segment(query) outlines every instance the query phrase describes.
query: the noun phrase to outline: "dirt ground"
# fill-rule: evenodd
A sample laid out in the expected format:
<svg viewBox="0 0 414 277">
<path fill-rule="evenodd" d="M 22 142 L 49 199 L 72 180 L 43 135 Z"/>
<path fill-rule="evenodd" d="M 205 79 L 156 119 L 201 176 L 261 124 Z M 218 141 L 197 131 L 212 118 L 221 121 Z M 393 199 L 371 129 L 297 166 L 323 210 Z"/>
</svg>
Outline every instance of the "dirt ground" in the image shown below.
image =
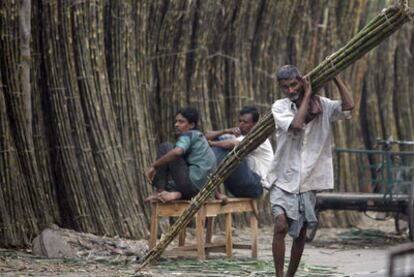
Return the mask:
<svg viewBox="0 0 414 277">
<path fill-rule="evenodd" d="M 407 233 L 397 234 L 394 227 L 393 219 L 379 221 L 364 219 L 357 227 L 345 229 L 331 228 L 319 229 L 313 242 L 306 245 L 301 264 L 297 276 L 386 276 L 388 252 L 391 247 L 408 242 Z M 55 258 L 51 259 L 32 255 L 29 249 L 18 250 L 0 249 L 0 276 L 129 276 L 134 275 L 137 262 L 135 255 L 116 250 L 119 243 L 111 243 L 111 251 L 96 251 L 92 245 L 88 247 L 82 242 L 84 249 L 78 252 L 78 258 L 68 259 Z M 235 250 L 233 258 L 227 258 L 222 254 L 214 253 L 204 263 L 191 259 L 180 259 L 162 258 L 157 265 L 149 267 L 138 276 L 212 276 L 220 277 L 247 276 L 274 276 L 274 272 L 271 253 L 272 227 L 262 227 L 259 233 L 259 256 L 257 260 L 251 259 L 249 250 Z M 244 242 L 249 241 L 249 229 L 234 229 L 234 242 Z M 218 231 L 213 240 L 223 240 L 223 233 Z M 135 241 L 121 240 L 122 244 L 133 244 Z M 105 244 L 104 238 L 99 241 L 101 246 Z M 188 236 L 191 242 L 191 229 Z M 290 240 L 286 249 L 290 249 Z"/>
</svg>

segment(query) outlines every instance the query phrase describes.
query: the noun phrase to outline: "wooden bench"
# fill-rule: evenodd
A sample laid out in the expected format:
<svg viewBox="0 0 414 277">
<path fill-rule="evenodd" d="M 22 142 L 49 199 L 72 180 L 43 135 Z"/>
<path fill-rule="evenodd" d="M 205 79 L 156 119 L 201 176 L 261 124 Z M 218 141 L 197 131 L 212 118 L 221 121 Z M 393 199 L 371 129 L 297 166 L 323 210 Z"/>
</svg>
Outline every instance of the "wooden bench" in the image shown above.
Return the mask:
<svg viewBox="0 0 414 277">
<path fill-rule="evenodd" d="M 248 198 L 229 198 L 227 204 L 223 205 L 220 200 L 211 200 L 204 203 L 195 216 L 196 228 L 196 245 L 185 245 L 186 228 L 183 229 L 179 235 L 178 247 L 165 253 L 170 256 L 171 252 L 175 256 L 194 256 L 203 261 L 209 252 L 224 252 L 230 257 L 233 253 L 233 249 L 251 249 L 251 254 L 253 258 L 257 258 L 257 246 L 258 212 L 256 200 Z M 182 200 L 164 203 L 158 201 L 151 201 L 152 211 L 149 244 L 150 250 L 156 245 L 158 228 L 158 221 L 160 217 L 177 217 L 181 215 L 183 211 L 188 208 L 190 201 Z M 243 213 L 245 212 L 251 212 L 250 220 L 251 234 L 251 244 L 234 244 L 232 236 L 232 213 Z M 214 224 L 214 218 L 221 214 L 225 215 L 225 241 L 213 243 L 212 239 Z M 207 224 L 207 230 L 204 238 L 204 228 Z"/>
<path fill-rule="evenodd" d="M 387 197 L 382 193 L 373 193 L 359 192 L 355 193 L 351 192 L 322 192 L 316 194 L 317 200 L 317 207 L 318 211 L 329 210 L 343 210 L 366 211 L 391 212 L 405 212 L 408 206 L 409 198 L 409 194 L 393 194 L 392 197 Z"/>
</svg>

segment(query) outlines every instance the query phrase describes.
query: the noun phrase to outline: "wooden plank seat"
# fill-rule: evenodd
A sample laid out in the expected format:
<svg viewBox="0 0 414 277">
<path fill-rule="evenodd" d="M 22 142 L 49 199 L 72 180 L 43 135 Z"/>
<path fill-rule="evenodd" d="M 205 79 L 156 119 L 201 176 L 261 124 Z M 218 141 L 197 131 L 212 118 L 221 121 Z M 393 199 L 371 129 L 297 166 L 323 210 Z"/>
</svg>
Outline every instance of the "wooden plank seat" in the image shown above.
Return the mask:
<svg viewBox="0 0 414 277">
<path fill-rule="evenodd" d="M 388 194 L 386 198 L 383 193 L 370 193 L 360 192 L 356 193 L 348 192 L 324 192 L 320 193 L 317 193 L 317 208 L 319 211 L 326 210 L 346 210 L 369 211 L 378 211 L 401 212 L 405 212 L 407 207 L 409 195 L 405 194 L 393 194 L 391 198 Z"/>
<path fill-rule="evenodd" d="M 185 227 L 179 235 L 178 247 L 171 251 L 167 251 L 165 255 L 184 256 L 191 256 L 196 257 L 203 261 L 209 252 L 224 252 L 230 257 L 233 253 L 233 249 L 251 249 L 251 256 L 257 259 L 257 246 L 258 212 L 256 200 L 249 198 L 228 198 L 228 201 L 224 206 L 220 200 L 210 200 L 204 203 L 195 216 L 196 228 L 196 245 L 185 245 L 186 229 Z M 188 208 L 191 202 L 186 200 L 178 200 L 165 203 L 155 200 L 150 202 L 152 209 L 150 234 L 149 243 L 150 250 L 156 245 L 158 228 L 158 220 L 162 217 L 178 217 Z M 232 214 L 237 213 L 243 213 L 250 212 L 251 244 L 234 244 L 232 236 Z M 224 242 L 212 242 L 212 238 L 214 226 L 214 218 L 219 215 L 225 215 L 225 238 Z M 204 230 L 207 224 L 207 230 L 204 237 Z"/>
</svg>

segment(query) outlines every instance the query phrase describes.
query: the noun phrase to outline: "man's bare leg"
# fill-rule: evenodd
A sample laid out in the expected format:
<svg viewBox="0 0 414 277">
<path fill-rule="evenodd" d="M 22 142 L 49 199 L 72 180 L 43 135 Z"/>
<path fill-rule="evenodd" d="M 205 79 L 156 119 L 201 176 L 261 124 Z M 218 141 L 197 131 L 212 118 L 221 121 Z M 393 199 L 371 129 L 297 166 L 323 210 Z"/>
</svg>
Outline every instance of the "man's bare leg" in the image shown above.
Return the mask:
<svg viewBox="0 0 414 277">
<path fill-rule="evenodd" d="M 282 215 L 277 216 L 274 228 L 274 233 L 272 246 L 272 250 L 275 268 L 276 273 L 276 277 L 283 277 L 284 266 L 285 252 L 285 237 L 287 233 L 288 229 L 287 219 L 285 214 L 280 214 Z"/>
<path fill-rule="evenodd" d="M 168 202 L 180 199 L 182 198 L 182 196 L 181 192 L 175 191 L 170 192 L 166 191 L 165 191 L 158 193 L 158 199 L 162 202 Z"/>
<path fill-rule="evenodd" d="M 293 277 L 296 272 L 301 259 L 304 248 L 306 237 L 306 228 L 302 228 L 300 232 L 299 237 L 293 240 L 293 242 L 291 250 L 291 255 L 288 269 L 286 277 Z"/>
</svg>

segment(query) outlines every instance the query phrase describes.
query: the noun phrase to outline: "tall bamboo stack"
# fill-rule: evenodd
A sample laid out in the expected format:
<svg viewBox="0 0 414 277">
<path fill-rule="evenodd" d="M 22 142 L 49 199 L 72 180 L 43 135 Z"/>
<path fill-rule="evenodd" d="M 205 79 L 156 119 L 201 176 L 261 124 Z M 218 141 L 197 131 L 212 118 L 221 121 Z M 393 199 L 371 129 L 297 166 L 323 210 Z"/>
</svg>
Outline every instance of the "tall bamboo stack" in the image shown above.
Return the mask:
<svg viewBox="0 0 414 277">
<path fill-rule="evenodd" d="M 19 18 L 22 14 L 21 0 L 0 1 L 0 246 L 27 245 L 45 224 L 54 223 L 86 232 L 142 238 L 148 233 L 149 209 L 142 201 L 151 189 L 145 181 L 145 173 L 155 154 L 155 145 L 162 141 L 173 140 L 172 118 L 178 106 L 191 105 L 199 109 L 201 116 L 201 129 L 208 130 L 237 125 L 237 112 L 243 105 L 254 104 L 264 113 L 280 95 L 273 74 L 282 64 L 293 63 L 306 73 L 347 41 L 384 7 L 384 1 L 350 0 L 239 1 L 185 0 L 163 1 L 114 1 L 25 0 L 31 3 L 30 74 L 30 98 L 19 67 L 29 62 L 21 50 L 24 45 Z M 413 140 L 413 80 L 407 77 L 413 70 L 413 28 L 410 24 L 374 51 L 354 64 L 342 74 L 354 92 L 358 107 L 353 121 L 335 126 L 335 144 L 341 147 L 371 147 L 377 137 L 393 136 L 402 140 Z M 270 218 L 266 202 L 262 202 L 261 223 L 268 223 Z M 347 179 L 352 178 L 353 162 L 349 160 L 341 177 Z M 328 83 L 320 93 L 337 98 L 336 91 Z M 350 185 L 340 190 L 355 189 Z"/>
</svg>

